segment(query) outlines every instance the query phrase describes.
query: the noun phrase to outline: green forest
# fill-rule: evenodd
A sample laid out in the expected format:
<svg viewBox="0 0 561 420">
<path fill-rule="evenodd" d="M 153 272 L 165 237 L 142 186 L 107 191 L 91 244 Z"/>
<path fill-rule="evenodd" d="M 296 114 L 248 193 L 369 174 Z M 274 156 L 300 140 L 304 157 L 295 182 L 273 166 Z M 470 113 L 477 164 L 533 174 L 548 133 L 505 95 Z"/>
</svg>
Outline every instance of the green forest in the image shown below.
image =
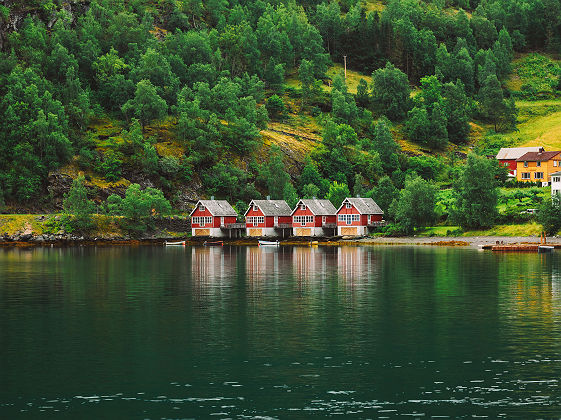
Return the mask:
<svg viewBox="0 0 561 420">
<path fill-rule="evenodd" d="M 509 185 L 505 170 L 488 157 L 502 147 L 528 145 L 541 135 L 548 150 L 554 150 L 557 140 L 546 137 L 546 119 L 556 132 L 561 104 L 561 72 L 557 58 L 561 50 L 561 5 L 559 0 L 332 0 L 6 0 L 0 7 L 0 210 L 7 213 L 67 210 L 71 212 L 123 214 L 129 196 L 145 202 L 147 212 L 184 213 L 200 198 L 228 199 L 242 215 L 249 200 L 269 196 L 295 205 L 299 198 L 326 197 L 336 204 L 349 195 L 373 197 L 393 223 L 387 233 L 411 233 L 418 227 L 438 223 L 458 225 L 466 229 L 530 220 L 519 211 L 546 202 L 547 190 Z M 51 184 L 62 175 L 75 181 L 62 193 Z M 539 117 L 540 134 L 530 130 Z M 93 200 L 80 208 L 80 198 Z"/>
</svg>

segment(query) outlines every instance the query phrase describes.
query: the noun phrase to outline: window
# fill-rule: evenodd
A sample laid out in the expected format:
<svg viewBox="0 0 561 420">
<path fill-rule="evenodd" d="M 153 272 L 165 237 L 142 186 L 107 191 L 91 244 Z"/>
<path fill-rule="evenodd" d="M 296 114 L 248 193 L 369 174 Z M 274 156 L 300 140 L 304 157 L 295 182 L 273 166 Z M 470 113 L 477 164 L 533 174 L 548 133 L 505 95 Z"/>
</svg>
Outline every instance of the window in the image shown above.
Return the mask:
<svg viewBox="0 0 561 420">
<path fill-rule="evenodd" d="M 558 161 L 554 160 L 553 162 L 553 166 L 556 167 L 558 166 Z"/>
<path fill-rule="evenodd" d="M 537 161 L 539 162 L 536 162 L 536 166 L 539 167 L 541 167 L 541 161 Z"/>
<path fill-rule="evenodd" d="M 360 216 L 356 214 L 343 214 L 338 216 L 338 221 L 341 222 L 348 224 L 352 224 L 353 221 L 358 221 L 360 220 Z"/>
<path fill-rule="evenodd" d="M 205 207 L 202 203 L 199 207 L 199 209 L 202 213 L 203 212 L 205 211 Z"/>
<path fill-rule="evenodd" d="M 300 207 L 301 210 L 305 210 L 306 208 L 305 204 L 301 204 Z"/>
<path fill-rule="evenodd" d="M 521 178 L 524 179 L 530 179 L 530 173 L 524 172 L 521 173 Z"/>
<path fill-rule="evenodd" d="M 204 227 L 206 223 L 207 224 L 212 224 L 212 217 L 210 216 L 206 216 L 204 217 L 193 217 L 192 220 L 192 224 L 197 224 L 201 226 L 199 227 Z"/>
<path fill-rule="evenodd" d="M 528 161 L 524 161 L 524 167 L 528 167 Z"/>
<path fill-rule="evenodd" d="M 307 223 L 313 223 L 313 216 L 294 216 L 293 219 L 294 224 L 300 224 L 303 226 Z"/>
<path fill-rule="evenodd" d="M 261 223 L 261 224 L 264 223 L 264 216 L 249 216 L 251 217 L 247 217 L 246 220 L 248 225 L 253 224 L 253 226 L 256 226 Z"/>
<path fill-rule="evenodd" d="M 346 204 L 346 208 L 349 209 L 352 207 L 351 203 L 347 202 Z"/>
<path fill-rule="evenodd" d="M 258 206 L 256 205 L 254 205 L 253 208 L 254 211 L 258 211 Z"/>
<path fill-rule="evenodd" d="M 543 179 L 543 172 L 535 172 L 534 177 L 536 179 Z"/>
<path fill-rule="evenodd" d="M 559 182 L 560 178 L 561 177 L 553 177 L 553 182 Z"/>
</svg>

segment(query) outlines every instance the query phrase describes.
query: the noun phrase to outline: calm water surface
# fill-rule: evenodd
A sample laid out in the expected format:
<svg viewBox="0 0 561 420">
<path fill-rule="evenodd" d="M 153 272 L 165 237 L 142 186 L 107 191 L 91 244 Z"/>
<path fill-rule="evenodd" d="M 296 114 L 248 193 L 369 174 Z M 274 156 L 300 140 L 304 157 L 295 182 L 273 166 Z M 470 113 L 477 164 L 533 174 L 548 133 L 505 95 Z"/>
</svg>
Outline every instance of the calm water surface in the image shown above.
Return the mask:
<svg viewBox="0 0 561 420">
<path fill-rule="evenodd" d="M 345 418 L 561 418 L 561 253 L 501 255 L 467 249 L 416 247 L 287 247 L 275 248 L 239 247 L 210 248 L 196 247 L 82 248 L 59 249 L 0 249 L 0 418 L 58 418 L 93 419 L 120 418 L 269 418 L 288 419 L 338 417 Z"/>
</svg>

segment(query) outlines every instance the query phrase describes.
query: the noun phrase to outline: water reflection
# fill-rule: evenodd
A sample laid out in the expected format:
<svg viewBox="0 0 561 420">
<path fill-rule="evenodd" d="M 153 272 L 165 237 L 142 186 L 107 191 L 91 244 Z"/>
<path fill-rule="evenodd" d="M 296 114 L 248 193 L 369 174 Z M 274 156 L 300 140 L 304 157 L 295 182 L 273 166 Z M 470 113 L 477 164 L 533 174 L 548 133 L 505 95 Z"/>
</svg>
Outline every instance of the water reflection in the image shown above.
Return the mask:
<svg viewBox="0 0 561 420">
<path fill-rule="evenodd" d="M 550 255 L 522 254 L 501 255 L 454 248 L 367 247 L 145 247 L 0 250 L 0 418 L 51 416 L 58 410 L 73 418 L 141 417 L 146 418 L 224 417 L 321 418 L 339 414 L 346 418 L 487 416 L 491 418 L 553 418 L 561 411 L 561 322 L 561 252 Z"/>
</svg>

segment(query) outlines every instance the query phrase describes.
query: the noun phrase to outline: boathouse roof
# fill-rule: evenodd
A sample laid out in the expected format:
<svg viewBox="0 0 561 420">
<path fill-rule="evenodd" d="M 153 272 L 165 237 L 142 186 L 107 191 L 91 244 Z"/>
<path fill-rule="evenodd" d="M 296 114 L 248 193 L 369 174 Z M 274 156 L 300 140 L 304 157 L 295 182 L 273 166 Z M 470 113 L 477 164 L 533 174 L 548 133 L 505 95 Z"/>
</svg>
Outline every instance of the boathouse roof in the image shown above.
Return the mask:
<svg viewBox="0 0 561 420">
<path fill-rule="evenodd" d="M 358 210 L 360 214 L 385 214 L 382 210 L 372 198 L 365 198 L 358 197 L 354 198 L 346 198 L 341 205 L 337 212 L 338 213 L 341 209 L 345 203 L 349 202 Z"/>
<path fill-rule="evenodd" d="M 237 216 L 236 212 L 230 204 L 225 200 L 199 200 L 194 208 L 190 214 L 191 216 L 197 208 L 202 205 L 214 216 L 224 217 L 225 216 Z"/>
<path fill-rule="evenodd" d="M 289 216 L 293 213 L 291 209 L 285 200 L 252 200 L 249 205 L 248 209 L 245 214 L 250 210 L 253 205 L 256 205 L 262 212 L 264 216 Z"/>
<path fill-rule="evenodd" d="M 299 208 L 300 204 L 303 204 L 310 209 L 311 212 L 315 215 L 336 215 L 337 210 L 329 200 L 325 199 L 320 199 L 315 198 L 311 199 L 301 199 L 295 208 L 292 213 L 293 213 Z"/>
</svg>

